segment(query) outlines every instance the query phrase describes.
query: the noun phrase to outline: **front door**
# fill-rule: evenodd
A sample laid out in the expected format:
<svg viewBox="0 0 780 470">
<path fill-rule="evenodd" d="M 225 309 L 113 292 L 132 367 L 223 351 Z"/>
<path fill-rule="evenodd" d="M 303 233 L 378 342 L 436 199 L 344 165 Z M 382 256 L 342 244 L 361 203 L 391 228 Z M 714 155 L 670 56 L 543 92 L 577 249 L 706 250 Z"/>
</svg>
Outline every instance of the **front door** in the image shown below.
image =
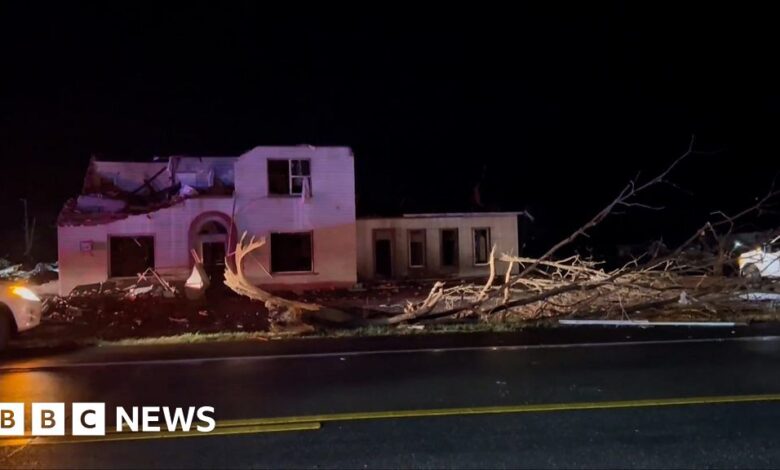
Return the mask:
<svg viewBox="0 0 780 470">
<path fill-rule="evenodd" d="M 210 280 L 210 288 L 223 286 L 224 282 L 225 258 L 226 253 L 224 241 L 204 241 L 202 244 L 202 256 L 204 269 L 208 275 Z"/>
<path fill-rule="evenodd" d="M 388 278 L 392 277 L 392 259 L 391 240 L 387 239 L 375 239 L 375 271 L 377 276 Z"/>
</svg>

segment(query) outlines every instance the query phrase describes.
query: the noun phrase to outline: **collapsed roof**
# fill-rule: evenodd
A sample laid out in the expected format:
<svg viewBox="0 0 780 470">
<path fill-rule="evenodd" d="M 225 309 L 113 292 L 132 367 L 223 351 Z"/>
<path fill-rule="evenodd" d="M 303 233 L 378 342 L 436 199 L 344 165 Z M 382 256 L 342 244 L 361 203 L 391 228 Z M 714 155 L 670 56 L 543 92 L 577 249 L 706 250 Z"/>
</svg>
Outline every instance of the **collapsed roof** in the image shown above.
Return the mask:
<svg viewBox="0 0 780 470">
<path fill-rule="evenodd" d="M 156 159 L 150 162 L 126 162 L 90 160 L 81 193 L 77 198 L 68 199 L 58 217 L 58 225 L 97 225 L 109 223 L 133 215 L 144 214 L 177 204 L 187 198 L 203 196 L 228 196 L 234 192 L 234 164 L 239 157 L 201 157 L 174 156 L 164 159 Z"/>
</svg>

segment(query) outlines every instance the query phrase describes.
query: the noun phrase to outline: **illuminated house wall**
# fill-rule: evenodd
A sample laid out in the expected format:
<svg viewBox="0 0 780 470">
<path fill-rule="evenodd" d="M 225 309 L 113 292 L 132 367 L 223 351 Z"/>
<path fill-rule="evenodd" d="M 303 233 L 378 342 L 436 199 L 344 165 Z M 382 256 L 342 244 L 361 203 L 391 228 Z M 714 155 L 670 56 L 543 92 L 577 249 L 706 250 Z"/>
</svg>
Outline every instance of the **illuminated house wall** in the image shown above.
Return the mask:
<svg viewBox="0 0 780 470">
<path fill-rule="evenodd" d="M 232 205 L 232 198 L 196 198 L 186 200 L 179 204 L 147 214 L 135 215 L 106 224 L 58 227 L 58 254 L 60 270 L 60 290 L 64 295 L 78 285 L 98 283 L 109 279 L 109 262 L 108 245 L 110 236 L 153 236 L 155 241 L 154 251 L 155 269 L 161 274 L 166 274 L 174 278 L 186 278 L 192 265 L 188 233 L 190 226 L 199 214 L 205 212 L 230 212 Z"/>
<path fill-rule="evenodd" d="M 118 213 L 72 214 L 63 209 L 58 226 L 58 242 L 61 293 L 69 293 L 75 286 L 105 281 L 111 278 L 110 237 L 154 237 L 154 267 L 161 274 L 174 279 L 185 279 L 192 266 L 191 250 L 200 251 L 204 240 L 223 240 L 234 245 L 240 234 L 246 231 L 249 236 L 266 237 L 268 242 L 245 267 L 250 279 L 259 285 L 299 287 L 333 287 L 352 286 L 356 281 L 356 251 L 354 168 L 353 154 L 348 147 L 291 147 L 257 147 L 235 159 L 185 159 L 180 162 L 182 172 L 217 162 L 232 161 L 234 171 L 226 178 L 234 180 L 235 188 L 232 194 L 214 195 L 206 191 L 195 197 L 174 200 L 169 206 L 134 215 Z M 293 272 L 275 272 L 272 268 L 271 233 L 310 233 L 310 267 Z M 310 183 L 303 194 L 271 194 L 269 187 L 268 160 L 286 160 L 305 160 L 309 162 Z M 160 162 L 140 163 L 99 162 L 96 171 L 108 174 L 125 190 L 141 184 L 162 168 Z M 201 235 L 199 231 L 212 221 L 227 228 L 225 235 Z M 157 190 L 176 180 L 175 172 L 169 172 L 152 182 Z M 196 180 L 195 174 L 180 173 L 182 181 Z M 229 227 L 233 213 L 234 228 Z"/>
<path fill-rule="evenodd" d="M 485 276 L 489 273 L 488 265 L 475 259 L 475 231 L 489 231 L 487 247 L 495 243 L 497 256 L 504 252 L 518 254 L 518 213 L 511 212 L 502 213 L 422 214 L 388 218 L 366 218 L 357 220 L 358 240 L 358 277 L 362 280 L 380 279 L 387 276 L 386 267 L 383 271 L 381 258 L 389 250 L 390 278 L 433 278 Z M 442 242 L 445 230 L 456 234 L 455 256 L 445 256 Z M 410 248 L 413 240 L 424 244 L 422 259 L 413 259 Z M 507 263 L 497 262 L 498 273 L 505 273 Z M 442 262 L 449 257 L 449 266 Z M 383 249 L 381 240 L 386 240 Z"/>
<path fill-rule="evenodd" d="M 312 271 L 308 273 L 271 274 L 271 247 L 269 242 L 257 252 L 255 257 L 260 264 L 246 264 L 245 268 L 256 282 L 268 285 L 306 284 L 310 287 L 331 286 L 352 286 L 356 281 L 355 181 L 354 176 L 354 160 L 351 150 L 345 147 L 258 147 L 243 155 L 236 164 L 236 223 L 240 232 L 265 236 L 275 232 L 312 232 L 312 245 L 314 253 Z M 311 197 L 305 200 L 301 197 L 269 196 L 268 179 L 266 175 L 268 159 L 292 159 L 309 157 L 311 164 Z"/>
</svg>

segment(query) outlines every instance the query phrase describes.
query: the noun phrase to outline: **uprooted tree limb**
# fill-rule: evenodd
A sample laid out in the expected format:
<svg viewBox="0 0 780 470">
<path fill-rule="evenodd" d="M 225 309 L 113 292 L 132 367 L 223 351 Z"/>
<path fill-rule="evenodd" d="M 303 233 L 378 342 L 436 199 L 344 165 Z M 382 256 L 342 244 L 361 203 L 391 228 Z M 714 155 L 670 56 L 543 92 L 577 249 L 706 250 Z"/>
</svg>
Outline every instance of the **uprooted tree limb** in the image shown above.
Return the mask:
<svg viewBox="0 0 780 470">
<path fill-rule="evenodd" d="M 253 237 L 246 242 L 246 233 L 244 233 L 236 246 L 235 255 L 235 268 L 226 258 L 224 280 L 227 286 L 237 293 L 264 303 L 269 312 L 272 322 L 282 322 L 290 324 L 302 324 L 302 317 L 305 312 L 315 312 L 321 309 L 320 305 L 288 300 L 274 295 L 258 287 L 249 281 L 245 275 L 244 264 L 245 257 L 265 244 L 265 239 L 263 238 L 257 240 Z"/>
<path fill-rule="evenodd" d="M 269 313 L 269 321 L 273 327 L 283 327 L 288 330 L 292 329 L 298 332 L 307 332 L 313 329 L 309 323 L 313 319 L 318 319 L 336 323 L 343 323 L 348 321 L 352 318 L 343 312 L 317 304 L 290 300 L 275 295 L 257 286 L 248 279 L 245 272 L 245 261 L 255 251 L 261 248 L 265 243 L 265 238 L 256 239 L 252 237 L 246 241 L 246 233 L 243 233 L 236 246 L 233 263 L 227 256 L 225 262 L 224 284 L 236 293 L 263 302 Z"/>
<path fill-rule="evenodd" d="M 665 179 L 679 163 L 693 153 L 694 137 L 692 137 L 687 150 L 662 172 L 653 178 L 645 182 L 639 182 L 639 175 L 625 186 L 616 198 L 595 215 L 587 222 L 576 230 L 570 235 L 553 246 L 538 259 L 538 261 L 543 261 L 551 257 L 565 246 L 570 244 L 581 236 L 587 236 L 587 231 L 599 224 L 604 220 L 613 212 L 615 208 L 620 206 L 629 207 L 639 207 L 653 209 L 661 209 L 634 201 L 639 194 L 656 185 L 669 182 Z M 530 273 L 537 267 L 538 263 L 531 262 L 520 274 L 520 278 Z"/>
</svg>

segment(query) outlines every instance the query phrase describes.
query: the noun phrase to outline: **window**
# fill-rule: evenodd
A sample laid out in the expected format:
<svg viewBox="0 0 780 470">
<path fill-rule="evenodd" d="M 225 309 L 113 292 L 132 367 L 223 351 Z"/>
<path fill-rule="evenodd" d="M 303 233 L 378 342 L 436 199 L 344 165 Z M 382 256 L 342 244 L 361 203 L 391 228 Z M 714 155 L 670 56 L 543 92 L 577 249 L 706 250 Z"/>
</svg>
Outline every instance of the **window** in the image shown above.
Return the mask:
<svg viewBox="0 0 780 470">
<path fill-rule="evenodd" d="M 473 230 L 474 240 L 474 263 L 478 265 L 481 264 L 487 264 L 490 251 L 490 228 L 476 228 Z"/>
<path fill-rule="evenodd" d="M 299 195 L 306 191 L 310 196 L 311 192 L 310 167 L 309 160 L 290 160 L 290 178 L 291 194 Z"/>
<path fill-rule="evenodd" d="M 425 230 L 411 230 L 408 232 L 409 240 L 409 267 L 425 267 Z"/>
<path fill-rule="evenodd" d="M 271 269 L 273 273 L 292 272 L 307 272 L 312 271 L 312 236 L 311 232 L 306 232 L 302 233 L 271 233 Z"/>
<path fill-rule="evenodd" d="M 268 160 L 268 174 L 269 194 L 286 195 L 290 194 L 289 177 L 289 161 L 285 160 Z"/>
<path fill-rule="evenodd" d="M 458 229 L 442 229 L 440 233 L 441 241 L 441 267 L 457 267 L 458 263 Z"/>
<path fill-rule="evenodd" d="M 143 272 L 148 268 L 155 268 L 154 251 L 154 237 L 150 236 L 137 236 L 133 237 L 123 236 L 111 236 L 109 239 L 109 265 L 110 277 L 133 277 Z"/>
<path fill-rule="evenodd" d="M 268 180 L 269 194 L 278 195 L 301 195 L 305 192 L 311 196 L 311 185 L 310 160 L 268 160 Z"/>
</svg>

